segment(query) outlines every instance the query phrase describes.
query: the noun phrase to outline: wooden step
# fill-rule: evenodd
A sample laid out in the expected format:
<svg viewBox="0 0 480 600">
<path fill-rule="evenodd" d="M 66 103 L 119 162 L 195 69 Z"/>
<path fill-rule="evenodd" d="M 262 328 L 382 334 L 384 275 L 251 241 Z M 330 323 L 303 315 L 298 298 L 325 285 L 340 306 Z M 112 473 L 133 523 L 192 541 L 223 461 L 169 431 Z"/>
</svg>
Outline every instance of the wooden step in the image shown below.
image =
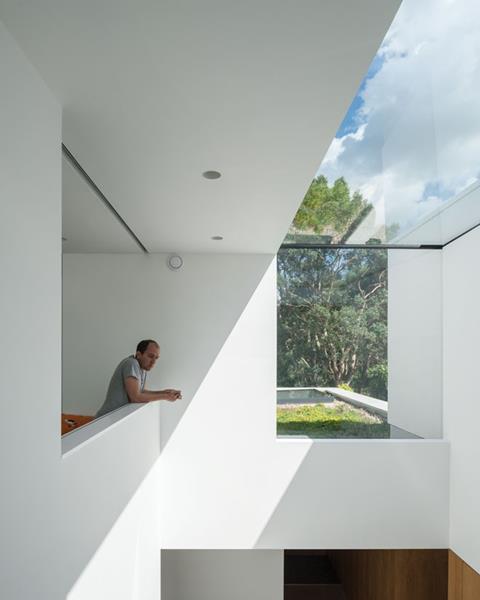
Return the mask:
<svg viewBox="0 0 480 600">
<path fill-rule="evenodd" d="M 284 584 L 284 600 L 345 600 L 342 584 L 296 584 Z"/>
</svg>

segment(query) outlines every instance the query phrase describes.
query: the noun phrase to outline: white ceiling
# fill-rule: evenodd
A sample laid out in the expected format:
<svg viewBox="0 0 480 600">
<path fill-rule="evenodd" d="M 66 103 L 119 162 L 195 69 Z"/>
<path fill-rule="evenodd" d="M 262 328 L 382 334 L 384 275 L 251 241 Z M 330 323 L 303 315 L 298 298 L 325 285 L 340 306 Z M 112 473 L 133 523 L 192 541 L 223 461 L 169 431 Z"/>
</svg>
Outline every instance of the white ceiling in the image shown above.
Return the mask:
<svg viewBox="0 0 480 600">
<path fill-rule="evenodd" d="M 311 180 L 396 11 L 400 0 L 120 0 L 83 0 L 79 2 L 60 0 L 0 0 L 0 16 L 64 107 L 63 142 L 150 252 L 246 252 L 275 253 Z M 72 243 L 66 251 L 137 251 L 105 208 L 100 218 L 90 216 L 94 204 L 90 191 L 66 167 L 64 184 L 65 234 Z M 223 177 L 215 181 L 202 179 L 203 170 L 221 170 Z M 223 235 L 223 242 L 211 241 L 213 235 Z"/>
</svg>

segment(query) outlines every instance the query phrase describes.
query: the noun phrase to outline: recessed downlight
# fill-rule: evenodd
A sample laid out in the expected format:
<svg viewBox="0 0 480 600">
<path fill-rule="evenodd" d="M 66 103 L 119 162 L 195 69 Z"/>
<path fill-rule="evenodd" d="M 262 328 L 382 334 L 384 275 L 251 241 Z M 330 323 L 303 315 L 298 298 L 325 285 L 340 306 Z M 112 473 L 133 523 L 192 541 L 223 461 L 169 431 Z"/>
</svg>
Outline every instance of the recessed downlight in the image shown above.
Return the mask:
<svg viewBox="0 0 480 600">
<path fill-rule="evenodd" d="M 212 236 L 211 239 L 215 241 L 220 241 L 224 239 L 223 236 L 215 235 L 217 236 Z"/>
<path fill-rule="evenodd" d="M 204 172 L 203 171 L 202 176 L 205 178 L 211 180 L 219 179 L 221 177 L 221 173 L 217 171 L 213 170 L 208 170 Z"/>
</svg>

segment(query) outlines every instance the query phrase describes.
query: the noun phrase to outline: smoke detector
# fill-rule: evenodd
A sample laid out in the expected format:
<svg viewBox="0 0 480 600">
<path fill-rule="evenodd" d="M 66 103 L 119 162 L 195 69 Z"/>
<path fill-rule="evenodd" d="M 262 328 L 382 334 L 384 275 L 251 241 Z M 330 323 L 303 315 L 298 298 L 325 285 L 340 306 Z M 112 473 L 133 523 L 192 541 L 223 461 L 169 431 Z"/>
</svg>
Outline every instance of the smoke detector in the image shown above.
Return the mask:
<svg viewBox="0 0 480 600">
<path fill-rule="evenodd" d="M 167 265 L 171 270 L 176 271 L 180 269 L 183 265 L 183 261 L 182 257 L 176 254 L 173 254 L 168 257 L 167 261 Z"/>
</svg>

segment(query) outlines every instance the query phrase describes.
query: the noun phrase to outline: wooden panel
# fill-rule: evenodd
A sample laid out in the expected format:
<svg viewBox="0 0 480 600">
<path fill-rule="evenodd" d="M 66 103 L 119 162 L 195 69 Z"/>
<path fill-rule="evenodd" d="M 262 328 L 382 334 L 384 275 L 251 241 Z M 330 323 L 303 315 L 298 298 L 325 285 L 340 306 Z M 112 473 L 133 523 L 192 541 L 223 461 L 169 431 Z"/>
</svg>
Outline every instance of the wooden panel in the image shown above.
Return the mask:
<svg viewBox="0 0 480 600">
<path fill-rule="evenodd" d="M 480 574 L 473 569 L 453 552 L 449 550 L 449 591 L 448 600 L 480 600 Z"/>
<path fill-rule="evenodd" d="M 465 563 L 463 563 L 463 596 L 462 600 L 480 600 L 480 575 L 468 565 Z"/>
<path fill-rule="evenodd" d="M 463 562 L 456 554 L 449 550 L 449 569 L 448 596 L 448 600 L 462 600 L 463 596 Z"/>
<path fill-rule="evenodd" d="M 71 414 L 61 413 L 61 434 L 63 435 L 72 431 L 77 428 L 81 427 L 87 424 L 95 419 L 95 417 L 91 416 Z"/>
<path fill-rule="evenodd" d="M 344 551 L 333 551 L 329 553 L 341 580 L 348 600 L 447 600 L 448 594 L 448 550 L 346 550 Z"/>
<path fill-rule="evenodd" d="M 413 600 L 428 600 L 432 599 L 447 600 L 448 594 L 448 552 L 444 550 L 404 550 L 395 552 L 395 600 L 403 600 L 409 598 Z"/>
</svg>

